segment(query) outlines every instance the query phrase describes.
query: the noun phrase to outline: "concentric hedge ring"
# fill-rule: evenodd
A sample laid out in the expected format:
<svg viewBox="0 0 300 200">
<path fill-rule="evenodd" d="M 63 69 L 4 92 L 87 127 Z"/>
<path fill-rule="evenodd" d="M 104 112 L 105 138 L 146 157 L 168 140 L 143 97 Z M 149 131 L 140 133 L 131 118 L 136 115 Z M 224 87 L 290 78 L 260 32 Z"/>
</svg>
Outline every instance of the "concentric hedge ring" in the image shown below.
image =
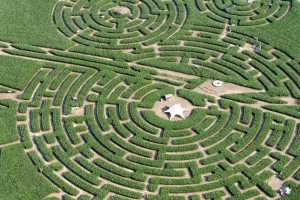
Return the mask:
<svg viewBox="0 0 300 200">
<path fill-rule="evenodd" d="M 217 103 L 213 97 L 159 81 L 143 79 L 141 73 L 135 77 L 97 69 L 82 67 L 53 67 L 42 68 L 33 78 L 19 97 L 18 116 L 18 132 L 27 154 L 42 175 L 59 188 L 59 198 L 47 198 L 52 200 L 71 199 L 89 200 L 96 199 L 138 199 L 160 200 L 177 199 L 198 199 L 203 196 L 208 200 L 212 197 L 225 198 L 231 193 L 233 198 L 240 196 L 247 200 L 261 195 L 273 197 L 277 195 L 266 182 L 274 173 L 280 173 L 280 179 L 285 180 L 293 174 L 299 180 L 298 166 L 300 162 L 293 157 L 299 155 L 298 145 L 290 144 L 296 125 L 295 120 L 285 119 L 275 114 L 264 112 L 258 109 L 240 105 L 230 100 L 220 99 Z M 170 93 L 189 100 L 195 107 L 188 118 L 176 122 L 158 118 L 151 109 L 161 95 Z M 291 159 L 289 163 L 283 163 Z M 287 149 L 288 153 L 282 152 Z"/>
<path fill-rule="evenodd" d="M 85 45 L 101 48 L 119 49 L 132 48 L 140 45 L 140 41 L 144 45 L 149 45 L 170 37 L 178 31 L 185 22 L 187 13 L 186 8 L 183 2 L 179 0 L 166 1 L 156 0 L 148 0 L 112 1 L 104 0 L 92 1 L 80 0 L 76 2 L 64 1 L 59 1 L 55 7 L 54 12 L 54 21 L 60 31 L 72 40 Z"/>
<path fill-rule="evenodd" d="M 73 49 L 69 51 L 41 49 L 35 46 L 13 45 L 5 51 L 15 55 L 56 62 L 43 67 L 34 75 L 18 98 L 17 125 L 19 136 L 26 153 L 39 172 L 56 187 L 59 192 L 48 196 L 44 200 L 146 200 L 161 200 L 238 199 L 269 199 L 278 196 L 268 182 L 271 176 L 283 182 L 300 180 L 299 121 L 285 115 L 287 110 L 276 110 L 276 107 L 268 107 L 267 103 L 285 105 L 277 96 L 291 95 L 296 98 L 300 97 L 299 82 L 299 61 L 265 42 L 241 33 L 234 28 L 230 31 L 224 31 L 224 24 L 202 25 L 199 21 L 190 23 L 189 30 L 174 39 L 160 43 L 154 54 L 142 52 L 139 56 L 131 58 L 137 66 L 126 66 L 114 58 L 104 59 L 91 55 L 87 55 Z M 81 44 L 91 47 L 113 49 L 125 49 L 154 44 L 177 33 L 185 22 L 187 14 L 183 0 L 144 0 L 138 1 L 67 0 L 59 1 L 54 10 L 54 21 L 60 31 L 69 38 Z M 160 118 L 153 110 L 154 103 L 164 94 L 172 94 L 188 100 L 194 107 L 189 117 L 175 122 Z M 261 93 L 252 93 L 209 96 L 197 90 L 206 78 L 213 78 L 259 89 Z M 210 17 L 221 22 L 228 20 L 239 25 L 248 25 L 258 22 L 253 18 L 233 12 L 225 18 L 218 12 L 207 12 Z M 201 79 L 184 78 L 175 80 L 163 71 L 148 69 L 154 67 L 201 77 Z M 205 1 L 203 5 L 212 10 L 210 3 L 220 6 L 216 1 Z M 244 6 L 229 0 L 238 11 Z M 267 102 L 263 107 L 256 104 L 256 100 Z M 270 18 L 263 18 L 263 23 L 269 22 Z M 63 66 L 56 63 L 69 64 Z M 140 68 L 139 64 L 148 68 Z"/>
<path fill-rule="evenodd" d="M 228 22 L 232 24 L 236 24 L 242 26 L 247 26 L 267 24 L 279 19 L 285 16 L 289 11 L 291 7 L 291 2 L 287 0 L 269 0 L 265 1 L 257 0 L 231 0 L 227 1 L 221 0 L 196 0 L 196 3 L 199 9 L 206 12 L 208 17 L 222 23 Z"/>
<path fill-rule="evenodd" d="M 193 163 L 195 159 L 201 159 L 203 155 L 197 144 L 201 138 L 195 137 L 197 134 L 187 130 L 191 127 L 198 127 L 198 122 L 207 119 L 206 126 L 216 127 L 214 114 L 208 118 L 204 109 L 194 109 L 191 116 L 179 122 L 171 122 L 167 120 L 160 121 L 151 110 L 154 103 L 159 99 L 162 94 L 175 93 L 175 88 L 160 82 L 154 82 L 138 78 L 119 75 L 114 73 L 79 67 L 71 67 L 66 69 L 60 68 L 43 68 L 32 80 L 20 97 L 19 115 L 27 116 L 29 120 L 20 122 L 18 128 L 21 139 L 28 155 L 41 173 L 61 190 L 64 198 L 89 199 L 94 196 L 98 199 L 106 199 L 122 197 L 133 199 L 140 199 L 144 196 L 153 199 L 160 197 L 159 190 L 160 185 L 170 186 L 180 180 L 186 180 L 187 170 L 177 166 L 182 162 Z M 204 105 L 204 96 L 199 95 L 194 105 Z M 183 90 L 178 94 L 183 97 L 189 97 L 187 91 Z M 84 112 L 73 111 L 82 108 Z M 187 185 L 194 184 L 190 180 Z M 180 137 L 188 137 L 186 140 Z M 167 181 L 173 179 L 173 183 Z M 180 195 L 185 192 L 181 190 Z M 200 180 L 196 179 L 195 183 Z"/>
</svg>

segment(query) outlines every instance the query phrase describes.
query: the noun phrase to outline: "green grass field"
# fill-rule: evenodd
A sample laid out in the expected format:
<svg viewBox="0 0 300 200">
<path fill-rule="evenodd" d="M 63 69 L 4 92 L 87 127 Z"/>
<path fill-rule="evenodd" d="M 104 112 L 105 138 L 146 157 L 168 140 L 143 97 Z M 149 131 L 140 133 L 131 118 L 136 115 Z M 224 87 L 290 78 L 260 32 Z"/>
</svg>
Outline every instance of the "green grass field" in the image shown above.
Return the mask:
<svg viewBox="0 0 300 200">
<path fill-rule="evenodd" d="M 0 142 L 0 200 L 246 200 L 299 200 L 300 191 L 300 1 L 296 0 L 42 0 L 0 0 Z M 185 111 L 171 119 L 165 112 L 171 109 L 180 105 Z M 290 194 L 280 194 L 282 188 L 291 188 Z"/>
</svg>

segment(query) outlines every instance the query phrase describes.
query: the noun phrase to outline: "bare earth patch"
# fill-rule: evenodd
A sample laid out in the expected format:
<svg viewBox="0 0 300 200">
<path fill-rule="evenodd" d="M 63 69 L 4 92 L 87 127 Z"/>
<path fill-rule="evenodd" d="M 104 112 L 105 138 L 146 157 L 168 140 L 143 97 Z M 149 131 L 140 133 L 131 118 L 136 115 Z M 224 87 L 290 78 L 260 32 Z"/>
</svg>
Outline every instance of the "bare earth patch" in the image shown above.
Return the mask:
<svg viewBox="0 0 300 200">
<path fill-rule="evenodd" d="M 131 10 L 129 8 L 121 6 L 117 7 L 116 7 L 112 10 L 115 12 L 123 15 L 126 14 L 131 15 Z"/>
<path fill-rule="evenodd" d="M 169 118 L 168 114 L 164 113 L 163 110 L 164 108 L 177 104 L 179 104 L 185 109 L 184 116 L 187 117 L 189 116 L 194 108 L 194 106 L 188 101 L 187 100 L 177 96 L 173 96 L 171 97 L 165 101 L 164 100 L 156 102 L 154 105 L 154 107 L 152 109 L 155 113 L 158 116 L 164 119 L 169 119 Z M 182 120 L 182 118 L 176 116 L 176 117 L 173 118 L 172 121 Z"/>
<path fill-rule="evenodd" d="M 228 24 L 225 24 L 224 30 L 220 35 L 221 40 L 222 39 L 226 37 L 227 33 L 227 30 Z"/>
<path fill-rule="evenodd" d="M 192 37 L 198 37 L 200 33 L 201 32 L 196 31 L 192 31 Z"/>
<path fill-rule="evenodd" d="M 196 88 L 194 90 L 198 92 L 203 93 L 214 96 L 221 96 L 227 94 L 246 93 L 253 92 L 257 92 L 257 90 L 245 87 L 230 83 L 223 83 L 223 86 L 219 87 L 214 87 L 212 84 L 212 82 L 214 81 L 210 80 L 203 83 L 203 84 Z"/>
<path fill-rule="evenodd" d="M 124 53 L 130 53 L 134 50 L 132 49 L 125 49 L 121 51 Z"/>
<path fill-rule="evenodd" d="M 75 107 L 73 108 L 72 109 L 71 114 L 74 115 L 79 116 L 83 116 L 84 114 L 84 108 L 82 107 Z"/>
<path fill-rule="evenodd" d="M 17 98 L 21 93 L 22 92 L 15 92 L 11 93 L 0 93 L 0 99 L 12 99 L 16 100 Z"/>
<path fill-rule="evenodd" d="M 271 177 L 268 181 L 269 186 L 275 191 L 278 191 L 281 187 L 283 185 L 283 181 L 278 178 L 275 176 L 275 175 Z"/>
<path fill-rule="evenodd" d="M 281 97 L 280 99 L 287 102 L 288 105 L 299 105 L 300 103 L 300 101 L 294 98 L 290 97 Z"/>
<path fill-rule="evenodd" d="M 237 52 L 242 52 L 246 50 L 249 51 L 254 52 L 254 48 L 252 44 L 246 43 L 244 46 L 240 47 L 239 51 Z"/>
</svg>

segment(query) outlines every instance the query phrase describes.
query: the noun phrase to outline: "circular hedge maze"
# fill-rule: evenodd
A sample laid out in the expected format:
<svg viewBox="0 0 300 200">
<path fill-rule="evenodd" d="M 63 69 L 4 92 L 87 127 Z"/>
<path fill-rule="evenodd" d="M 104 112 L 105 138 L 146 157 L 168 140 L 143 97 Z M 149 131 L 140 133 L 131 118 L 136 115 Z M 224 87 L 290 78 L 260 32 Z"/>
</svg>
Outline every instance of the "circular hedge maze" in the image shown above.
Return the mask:
<svg viewBox="0 0 300 200">
<path fill-rule="evenodd" d="M 156 81 L 116 74 L 112 72 L 74 67 L 64 68 L 41 68 L 20 97 L 18 130 L 27 153 L 42 174 L 62 190 L 62 195 L 87 199 L 94 195 L 99 199 L 109 198 L 130 199 L 184 199 L 189 198 L 198 199 L 201 191 L 206 198 L 230 197 L 229 192 L 241 198 L 251 198 L 259 195 L 272 197 L 276 194 L 265 181 L 275 173 L 280 172 L 280 178 L 286 179 L 300 163 L 290 155 L 285 154 L 284 150 L 297 154 L 290 144 L 295 126 L 295 121 L 254 108 L 240 105 L 230 100 L 220 99 L 218 105 L 215 98 Z M 151 109 L 163 94 L 175 94 L 191 102 L 195 107 L 189 117 L 180 121 L 171 121 L 160 118 Z"/>
<path fill-rule="evenodd" d="M 118 1 L 104 0 L 94 1 L 80 0 L 78 1 L 60 1 L 56 6 L 54 12 L 54 22 L 62 33 L 73 40 L 81 44 L 101 48 L 125 49 L 132 48 L 142 45 L 148 45 L 156 43 L 163 39 L 169 38 L 177 32 L 184 23 L 187 15 L 185 5 L 179 0 L 170 1 L 152 0 L 140 1 L 136 0 L 124 1 Z"/>
<path fill-rule="evenodd" d="M 208 17 L 218 22 L 223 23 L 229 22 L 230 24 L 244 26 L 261 25 L 271 23 L 286 16 L 291 8 L 291 2 L 284 0 L 267 0 L 265 1 L 255 0 L 196 0 L 196 4 L 200 11 L 206 12 Z"/>
<path fill-rule="evenodd" d="M 48 196 L 45 200 L 147 200 L 253 199 L 262 200 L 279 198 L 278 190 L 283 185 L 295 186 L 300 183 L 300 117 L 298 104 L 300 97 L 300 61 L 267 42 L 240 31 L 239 26 L 265 25 L 286 16 L 292 6 L 291 1 L 258 1 L 248 2 L 232 0 L 201 0 L 191 1 L 169 0 L 130 0 L 122 1 L 100 0 L 67 0 L 58 2 L 53 10 L 53 20 L 59 31 L 69 39 L 76 42 L 75 46 L 66 50 L 8 43 L 3 43 L 0 50 L 8 55 L 46 61 L 46 65 L 37 72 L 17 99 L 17 129 L 26 153 L 41 174 L 61 191 Z M 190 103 L 191 110 L 186 118 L 174 121 L 161 116 L 163 111 L 154 109 L 154 105 L 167 94 Z M 210 21 L 189 20 L 192 11 L 200 13 Z M 221 92 L 207 83 L 213 80 L 225 81 Z"/>
</svg>

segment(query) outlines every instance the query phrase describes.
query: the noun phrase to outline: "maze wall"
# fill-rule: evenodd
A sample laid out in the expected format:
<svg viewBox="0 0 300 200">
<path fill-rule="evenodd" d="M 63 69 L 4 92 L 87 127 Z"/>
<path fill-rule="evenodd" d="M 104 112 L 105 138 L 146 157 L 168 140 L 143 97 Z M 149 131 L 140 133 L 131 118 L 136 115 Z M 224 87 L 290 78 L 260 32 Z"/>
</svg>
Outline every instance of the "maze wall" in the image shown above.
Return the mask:
<svg viewBox="0 0 300 200">
<path fill-rule="evenodd" d="M 300 182 L 300 143 L 299 107 L 295 102 L 300 99 L 300 61 L 286 52 L 259 38 L 254 37 L 240 30 L 241 26 L 267 25 L 285 17 L 292 7 L 291 1 L 275 1 L 195 0 L 191 1 L 173 0 L 128 0 L 124 1 L 92 0 L 59 0 L 53 9 L 53 22 L 60 33 L 77 44 L 70 49 L 57 49 L 0 41 L 0 50 L 4 55 L 30 59 L 46 63 L 32 78 L 17 99 L 17 128 L 20 139 L 26 153 L 40 174 L 59 189 L 59 193 L 49 195 L 45 200 L 130 200 L 135 199 L 146 200 L 254 199 L 258 200 L 275 199 L 280 196 L 268 181 L 274 176 L 282 183 L 294 186 Z M 165 94 L 172 94 L 190 102 L 194 108 L 186 119 L 175 122 L 160 118 L 153 110 L 154 104 Z M 204 92 L 199 92 L 199 87 L 207 80 L 216 79 L 248 88 L 257 92 L 220 95 L 210 96 Z M 282 97 L 294 100 L 291 104 Z M 199 15 L 199 19 L 191 15 Z"/>
<path fill-rule="evenodd" d="M 208 17 L 217 22 L 222 23 L 229 23 L 235 25 L 244 26 L 263 25 L 271 23 L 284 17 L 288 14 L 291 8 L 292 1 L 286 0 L 267 0 L 263 1 L 259 0 L 194 0 L 199 10 L 206 13 Z"/>
<path fill-rule="evenodd" d="M 78 1 L 61 1 L 55 6 L 53 19 L 58 29 L 67 37 L 80 44 L 101 48 L 118 49 L 125 49 L 138 47 L 141 45 L 150 45 L 170 37 L 178 31 L 185 22 L 187 13 L 186 6 L 181 0 L 164 1 L 158 0 L 142 0 L 118 1 L 104 0 L 96 1 L 80 0 Z"/>
<path fill-rule="evenodd" d="M 26 152 L 40 173 L 61 189 L 62 198 L 67 199 L 124 199 L 199 199 L 201 195 L 208 199 L 229 197 L 244 199 L 258 197 L 263 200 L 277 195 L 266 182 L 273 174 L 280 174 L 280 179 L 284 180 L 292 176 L 298 181 L 299 153 L 299 130 L 294 120 L 247 106 L 241 106 L 233 101 L 222 99 L 217 104 L 214 98 L 194 92 L 192 96 L 188 90 L 159 81 L 118 74 L 111 72 L 79 67 L 48 67 L 40 70 L 31 81 L 21 96 L 18 111 L 18 131 Z M 154 103 L 160 99 L 161 95 L 172 93 L 188 100 L 197 107 L 187 119 L 177 122 L 160 119 L 151 109 Z"/>
<path fill-rule="evenodd" d="M 192 74 L 212 79 L 219 79 L 245 86 L 257 89 L 261 91 L 266 91 L 272 96 L 282 96 L 289 95 L 299 99 L 300 95 L 300 81 L 299 61 L 285 52 L 273 47 L 268 43 L 234 29 L 229 32 L 225 31 L 227 26 L 214 24 L 203 25 L 195 23 L 191 25 L 190 30 L 177 37 L 176 41 L 168 41 L 162 44 L 156 58 L 147 57 L 137 62 L 140 64 L 160 68 L 170 69 L 188 74 Z"/>
</svg>

